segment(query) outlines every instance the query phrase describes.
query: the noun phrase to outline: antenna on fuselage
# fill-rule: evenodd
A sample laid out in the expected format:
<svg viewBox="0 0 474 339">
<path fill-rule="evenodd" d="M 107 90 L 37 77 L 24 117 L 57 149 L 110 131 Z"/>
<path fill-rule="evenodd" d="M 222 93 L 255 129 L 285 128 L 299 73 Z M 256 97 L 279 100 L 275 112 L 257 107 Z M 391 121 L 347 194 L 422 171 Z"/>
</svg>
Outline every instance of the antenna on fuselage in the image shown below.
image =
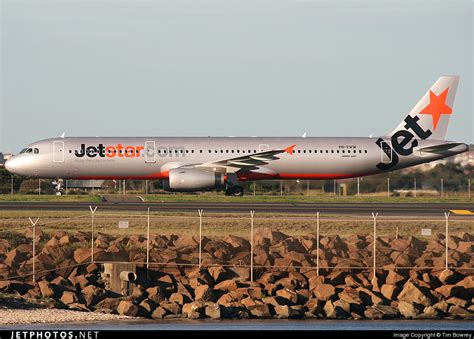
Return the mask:
<svg viewBox="0 0 474 339">
<path fill-rule="evenodd" d="M 304 132 L 303 136 L 302 134 L 302 138 L 306 138 L 307 134 L 307 132 Z"/>
<path fill-rule="evenodd" d="M 65 132 L 63 132 L 60 137 L 60 138 L 64 138 L 65 136 Z"/>
</svg>

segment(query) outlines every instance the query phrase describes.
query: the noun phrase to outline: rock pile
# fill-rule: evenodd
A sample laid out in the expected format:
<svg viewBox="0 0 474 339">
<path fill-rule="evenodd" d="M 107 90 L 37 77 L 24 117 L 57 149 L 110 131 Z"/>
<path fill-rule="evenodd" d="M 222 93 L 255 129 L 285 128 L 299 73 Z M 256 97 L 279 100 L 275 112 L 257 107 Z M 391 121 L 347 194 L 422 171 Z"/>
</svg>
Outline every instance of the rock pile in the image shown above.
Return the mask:
<svg viewBox="0 0 474 339">
<path fill-rule="evenodd" d="M 161 269 L 147 271 L 142 268 L 138 271 L 138 279 L 130 296 L 123 296 L 107 290 L 100 265 L 91 263 L 90 236 L 80 231 L 73 235 L 63 232 L 56 232 L 49 237 L 36 231 L 37 255 L 36 259 L 37 281 L 32 283 L 6 279 L 31 273 L 32 260 L 31 231 L 16 241 L 16 246 L 5 240 L 0 241 L 0 292 L 17 294 L 27 298 L 48 299 L 51 307 L 102 312 L 159 319 L 172 317 L 201 318 L 331 318 L 335 319 L 448 318 L 474 319 L 474 276 L 468 268 L 474 267 L 473 243 L 474 236 L 464 233 L 451 236 L 448 241 L 450 266 L 458 268 L 454 271 L 439 269 L 445 265 L 445 240 L 443 235 L 437 235 L 427 242 L 414 237 L 405 238 L 377 237 L 377 261 L 380 267 L 375 278 L 366 268 L 372 265 L 372 236 L 353 235 L 348 237 L 326 236 L 320 238 L 320 275 L 315 271 L 317 244 L 314 236 L 292 237 L 268 228 L 260 228 L 255 233 L 254 282 L 250 282 L 250 270 L 242 266 L 250 263 L 250 243 L 242 237 L 203 238 L 203 264 L 201 269 L 184 265 L 173 268 L 161 264 L 172 263 L 185 264 L 196 263 L 198 242 L 194 236 L 156 235 L 151 240 L 151 262 L 160 263 Z M 120 237 L 99 233 L 95 240 L 94 258 L 98 261 L 123 261 L 144 262 L 146 257 L 146 238 L 139 236 Z M 418 269 L 403 269 L 410 266 L 421 267 Z M 347 267 L 362 267 L 350 271 Z"/>
<path fill-rule="evenodd" d="M 88 311 L 93 311 L 156 319 L 171 318 L 293 318 L 370 319 L 408 318 L 412 319 L 445 318 L 474 319 L 474 276 L 458 271 L 394 270 L 382 271 L 374 278 L 371 273 L 336 270 L 319 277 L 314 269 L 271 271 L 258 272 L 256 281 L 248 282 L 248 269 L 215 266 L 204 268 L 179 268 L 147 271 L 141 268 L 138 273 L 138 279 L 130 295 L 125 296 L 106 290 L 98 264 L 87 264 L 75 268 L 65 277 L 52 272 L 44 276 L 35 284 L 17 281 L 0 281 L 0 292 L 18 294 L 25 298 L 40 298 L 48 300 L 51 307 Z"/>
<path fill-rule="evenodd" d="M 255 231 L 254 266 L 299 267 L 315 267 L 317 254 L 317 238 L 311 235 L 295 237 L 289 236 L 269 228 L 259 228 Z M 426 241 L 415 237 L 397 238 L 388 236 L 377 238 L 377 267 L 388 269 L 416 267 L 440 268 L 445 266 L 445 238 L 443 234 L 439 234 Z M 60 230 L 48 237 L 40 232 L 36 235 L 37 245 L 36 271 L 39 272 L 91 262 L 91 253 L 89 246 L 91 239 L 90 234 L 79 232 L 72 235 Z M 346 268 L 369 267 L 373 265 L 372 259 L 373 239 L 372 235 L 354 235 L 343 237 L 336 235 L 320 237 L 319 260 L 319 267 Z M 198 263 L 198 237 L 189 235 L 153 235 L 150 240 L 150 262 L 155 263 L 194 264 Z M 98 232 L 95 239 L 94 257 L 96 261 L 146 262 L 146 238 L 140 235 L 124 236 L 119 237 Z M 229 235 L 219 238 L 202 237 L 202 265 L 250 265 L 250 242 L 241 237 Z M 14 247 L 5 239 L 0 239 L 0 279 L 31 274 L 32 268 L 32 234 L 28 229 L 25 235 L 17 239 L 18 245 Z M 450 236 L 448 243 L 449 253 L 449 266 L 461 269 L 474 267 L 474 236 L 465 232 Z"/>
</svg>

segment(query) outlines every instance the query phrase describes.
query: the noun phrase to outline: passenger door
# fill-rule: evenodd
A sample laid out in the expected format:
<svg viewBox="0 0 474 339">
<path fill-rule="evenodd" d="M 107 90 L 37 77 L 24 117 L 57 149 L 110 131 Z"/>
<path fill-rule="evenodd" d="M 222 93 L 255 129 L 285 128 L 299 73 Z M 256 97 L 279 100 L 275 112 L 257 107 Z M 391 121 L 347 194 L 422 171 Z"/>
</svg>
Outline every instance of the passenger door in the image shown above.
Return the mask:
<svg viewBox="0 0 474 339">
<path fill-rule="evenodd" d="M 391 163 L 392 161 L 392 150 L 391 145 L 389 142 L 383 141 L 381 143 L 381 162 L 384 163 Z"/>
<path fill-rule="evenodd" d="M 63 163 L 64 161 L 64 141 L 53 141 L 53 162 L 58 163 Z"/>
<path fill-rule="evenodd" d="M 155 163 L 156 161 L 156 145 L 155 141 L 145 141 L 145 162 L 148 163 Z"/>
</svg>

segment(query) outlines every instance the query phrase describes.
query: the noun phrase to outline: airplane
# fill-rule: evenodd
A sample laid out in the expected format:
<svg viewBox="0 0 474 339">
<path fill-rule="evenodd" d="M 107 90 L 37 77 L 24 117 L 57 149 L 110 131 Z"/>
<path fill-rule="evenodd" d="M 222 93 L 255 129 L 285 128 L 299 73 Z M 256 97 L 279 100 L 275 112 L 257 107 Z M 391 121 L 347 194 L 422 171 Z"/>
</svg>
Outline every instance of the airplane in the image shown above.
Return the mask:
<svg viewBox="0 0 474 339">
<path fill-rule="evenodd" d="M 279 179 L 337 179 L 359 177 L 397 170 L 441 159 L 468 151 L 468 144 L 445 140 L 460 76 L 441 76 L 431 87 L 394 130 L 380 137 L 275 137 L 63 137 L 41 140 L 30 144 L 6 162 L 5 167 L 9 172 L 26 177 L 55 179 L 58 183 L 57 194 L 61 193 L 61 181 L 67 179 L 163 179 L 165 190 L 183 192 L 212 190 L 225 191 L 226 195 L 240 196 L 244 194 L 243 183 L 247 181 Z"/>
</svg>

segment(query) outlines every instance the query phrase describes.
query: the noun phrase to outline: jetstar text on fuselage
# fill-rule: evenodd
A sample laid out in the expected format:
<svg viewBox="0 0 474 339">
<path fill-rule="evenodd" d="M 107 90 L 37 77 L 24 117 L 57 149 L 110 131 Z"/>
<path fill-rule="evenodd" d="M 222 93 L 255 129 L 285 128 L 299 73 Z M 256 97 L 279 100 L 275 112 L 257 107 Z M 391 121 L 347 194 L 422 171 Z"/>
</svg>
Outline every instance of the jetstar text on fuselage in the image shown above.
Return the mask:
<svg viewBox="0 0 474 339">
<path fill-rule="evenodd" d="M 143 146 L 133 146 L 129 145 L 125 146 L 120 143 L 114 146 L 111 145 L 105 146 L 102 143 L 97 146 L 87 146 L 86 144 L 82 144 L 79 150 L 74 151 L 75 156 L 81 158 L 86 156 L 90 158 L 99 157 L 105 158 L 103 157 L 111 158 L 118 157 L 133 158 L 142 156 Z"/>
</svg>

